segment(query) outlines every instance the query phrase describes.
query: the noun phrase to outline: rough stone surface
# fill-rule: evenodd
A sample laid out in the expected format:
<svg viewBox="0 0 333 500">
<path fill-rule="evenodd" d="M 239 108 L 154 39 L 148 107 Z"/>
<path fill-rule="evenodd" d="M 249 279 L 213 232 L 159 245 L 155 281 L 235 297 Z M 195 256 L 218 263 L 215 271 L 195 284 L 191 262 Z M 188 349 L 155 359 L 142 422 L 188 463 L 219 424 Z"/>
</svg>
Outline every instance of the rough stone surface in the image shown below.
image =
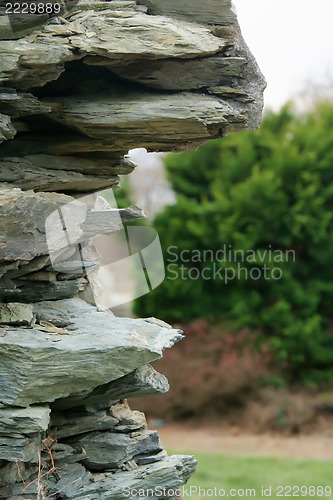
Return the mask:
<svg viewBox="0 0 333 500">
<path fill-rule="evenodd" d="M 37 97 L 30 93 L 20 93 L 10 89 L 2 89 L 0 93 L 0 106 L 2 111 L 10 116 L 15 119 L 23 116 L 36 115 L 48 113 L 52 110 L 50 108 L 45 106 L 39 101 Z"/>
<path fill-rule="evenodd" d="M 38 463 L 38 454 L 37 450 L 39 450 L 41 446 L 41 434 L 30 434 L 29 436 L 25 436 L 21 435 L 16 437 L 0 436 L 0 460 L 5 460 L 10 462 L 14 461 L 28 463 L 26 462 Z"/>
<path fill-rule="evenodd" d="M 100 386 L 87 395 L 56 400 L 53 404 L 53 408 L 61 410 L 71 407 L 75 407 L 83 405 L 100 409 L 106 409 L 113 403 L 120 399 L 156 394 L 161 394 L 166 393 L 169 389 L 169 385 L 166 377 L 155 370 L 149 365 L 144 365 L 137 369 L 133 372 L 109 383 Z"/>
<path fill-rule="evenodd" d="M 0 70 L 0 80 L 16 88 L 23 89 L 31 88 L 42 85 L 59 77 L 64 69 L 64 63 L 75 58 L 68 45 L 59 42 L 57 38 L 53 37 L 45 38 L 39 37 L 32 42 L 27 39 L 9 41 L 9 40 L 0 41 L 0 51 L 1 55 Z"/>
<path fill-rule="evenodd" d="M 36 468 L 35 464 L 25 463 L 21 463 L 20 462 L 18 466 L 17 463 L 13 462 L 0 461 L 0 487 L 13 484 L 15 483 L 19 483 L 23 480 L 27 479 L 35 472 Z M 2 492 L 2 498 L 7 498 Z"/>
<path fill-rule="evenodd" d="M 144 57 L 151 59 L 171 57 L 186 58 L 213 54 L 224 48 L 225 44 L 223 40 L 213 35 L 206 27 L 177 20 L 172 20 L 167 17 L 159 16 L 150 16 L 141 12 L 129 11 L 123 15 L 110 11 L 105 11 L 104 17 L 94 13 L 88 14 L 83 18 L 76 18 L 73 23 L 74 27 L 80 29 L 80 33 L 69 38 L 71 46 L 78 48 L 85 55 L 93 54 L 114 59 L 125 59 L 132 60 L 138 57 Z"/>
<path fill-rule="evenodd" d="M 135 82 L 141 83 L 151 88 L 177 90 L 179 91 L 197 89 L 202 89 L 216 85 L 220 85 L 224 82 L 229 82 L 240 74 L 246 65 L 247 61 L 242 57 L 224 57 L 220 54 L 215 56 L 203 58 L 197 58 L 194 60 L 175 60 L 171 59 L 163 60 L 154 60 L 143 63 L 143 61 L 110 65 L 109 68 L 120 76 Z"/>
<path fill-rule="evenodd" d="M 64 236 L 58 211 L 61 208 L 64 217 L 69 214 L 68 220 L 71 224 L 70 245 L 75 245 L 83 242 L 94 236 L 102 234 L 109 234 L 123 227 L 122 222 L 130 221 L 142 217 L 143 213 L 138 207 L 116 210 L 117 209 L 95 210 L 92 206 L 90 210 L 85 203 L 62 194 L 50 193 L 21 192 L 16 190 L 8 190 L 7 195 L 2 200 L 0 191 L 0 218 L 6 221 L 5 231 L 0 242 L 0 261 L 12 261 L 16 260 L 29 261 L 36 257 L 49 254 L 54 249 L 68 248 L 68 241 Z M 49 219 L 49 240 L 46 239 L 46 220 L 51 214 L 53 219 Z"/>
<path fill-rule="evenodd" d="M 11 120 L 9 116 L 8 115 L 0 114 L 0 143 L 11 138 L 12 140 L 16 133 L 16 131 L 11 122 Z"/>
<path fill-rule="evenodd" d="M 84 461 L 84 465 L 90 470 L 94 470 L 117 469 L 123 464 L 133 459 L 135 461 L 135 456 L 148 455 L 153 455 L 163 451 L 156 431 L 145 431 L 140 432 L 133 437 L 125 433 L 101 432 L 88 434 L 75 440 L 70 440 L 71 445 L 80 449 L 84 448 L 87 454 L 88 458 Z"/>
<path fill-rule="evenodd" d="M 0 408 L 0 435 L 3 436 L 7 435 L 12 436 L 16 434 L 31 434 L 46 431 L 49 425 L 50 419 L 49 420 L 50 410 L 48 406 L 34 406 L 21 409 L 19 408 L 14 409 L 12 408 Z"/>
<path fill-rule="evenodd" d="M 14 303 L 8 303 L 6 304 L 0 305 L 0 325 L 28 326 L 32 325 L 34 318 L 32 305 L 28 304 Z"/>
<path fill-rule="evenodd" d="M 230 0 L 207 0 L 204 6 L 193 0 L 178 3 L 174 0 L 141 0 L 137 2 L 80 1 L 65 17 L 36 27 L 26 35 L 17 31 L 12 38 L 3 30 L 4 39 L 0 43 L 0 78 L 5 86 L 0 93 L 0 103 L 2 140 L 7 140 L 0 153 L 1 181 L 23 188 L 52 191 L 85 192 L 116 185 L 114 176 L 133 167 L 121 164 L 123 155 L 132 147 L 142 146 L 152 150 L 177 150 L 194 148 L 210 138 L 215 138 L 245 127 L 256 128 L 260 121 L 264 80 L 240 33 L 234 9 Z"/>
<path fill-rule="evenodd" d="M 188 19 L 201 23 L 214 25 L 217 24 L 226 25 L 235 23 L 237 19 L 235 9 L 232 4 L 231 0 L 206 0 L 204 6 L 195 0 L 184 0 L 180 2 L 176 0 L 138 0 L 138 3 L 145 5 L 149 8 L 149 12 L 156 14 L 160 14 Z"/>
<path fill-rule="evenodd" d="M 161 327 L 139 320 L 113 317 L 103 312 L 97 312 L 96 308 L 76 298 L 70 301 L 59 302 L 67 307 L 72 324 L 68 334 L 53 334 L 38 330 L 38 324 L 30 329 L 13 328 L 0 338 L 0 378 L 3 382 L 0 388 L 0 403 L 23 406 L 33 403 L 52 401 L 63 397 L 88 394 L 97 387 L 119 378 L 139 367 L 161 357 L 164 349 L 170 347 L 183 337 L 179 331 Z"/>
<path fill-rule="evenodd" d="M 125 472 L 108 473 L 104 474 L 96 473 L 84 473 L 82 466 L 75 464 L 62 469 L 58 469 L 59 474 L 64 476 L 62 484 L 71 484 L 72 489 L 69 491 L 63 490 L 62 495 L 63 498 L 73 498 L 83 500 L 117 500 L 125 498 L 136 500 L 138 496 L 132 496 L 124 497 L 124 488 L 130 491 L 134 489 L 155 489 L 158 487 L 165 491 L 179 489 L 189 479 L 194 472 L 197 464 L 193 457 L 179 455 L 175 455 L 158 462 L 141 466 Z M 37 487 L 36 483 L 28 487 L 24 496 L 22 491 L 23 483 L 18 483 L 13 486 L 6 487 L 0 489 L 0 495 L 11 500 L 18 498 L 35 499 L 36 497 Z M 59 491 L 59 482 L 54 481 L 50 476 L 51 491 Z M 82 477 L 84 485 L 73 483 L 73 477 Z M 156 500 L 158 497 L 148 497 Z"/>
<path fill-rule="evenodd" d="M 92 197 L 94 204 L 90 206 L 88 201 L 77 200 L 65 194 L 24 192 L 17 188 L 0 188 L 0 219 L 7 221 L 0 237 L 0 300 L 7 302 L 34 302 L 69 298 L 84 290 L 87 284 L 87 274 L 98 266 L 99 255 L 88 240 L 97 235 L 106 235 L 123 228 L 123 223 L 144 217 L 142 210 L 135 206 L 120 210 L 113 208 L 100 196 Z M 25 322 L 27 317 L 22 317 L 21 322 Z"/>
<path fill-rule="evenodd" d="M 245 128 L 256 129 L 260 123 L 265 82 L 253 57 L 243 40 L 231 0 L 110 0 L 81 0 L 77 2 L 66 2 L 60 16 L 8 17 L 0 7 L 0 499 L 63 498 L 85 500 L 136 500 L 137 496 L 125 495 L 125 490 L 165 488 L 164 499 L 175 500 L 173 490 L 181 488 L 198 465 L 193 457 L 178 456 L 168 457 L 161 445 L 156 432 L 148 431 L 144 413 L 131 410 L 125 398 L 165 392 L 169 389 L 167 379 L 147 364 L 161 357 L 163 350 L 182 338 L 181 332 L 158 320 L 117 318 L 108 310 L 101 312 L 82 297 L 102 308 L 96 279 L 100 257 L 94 245 L 94 236 L 109 235 L 123 228 L 123 224 L 145 216 L 137 206 L 119 210 L 109 205 L 110 193 L 95 192 L 118 187 L 119 175 L 131 173 L 135 166 L 126 154 L 131 148 L 144 147 L 151 151 L 172 151 L 193 150 L 205 142 Z"/>
<path fill-rule="evenodd" d="M 81 500 L 91 500 L 92 496 L 97 494 L 99 499 L 106 500 L 117 500 L 123 497 L 123 492 L 125 488 L 130 491 L 134 489 L 155 489 L 158 487 L 163 490 L 174 490 L 180 488 L 190 477 L 193 473 L 196 467 L 196 462 L 193 457 L 177 455 L 152 464 L 148 464 L 122 474 L 122 481 L 119 480 L 119 473 L 109 476 L 95 484 L 85 486 L 79 490 Z M 134 500 L 138 497 L 129 495 L 129 499 Z M 156 500 L 157 497 L 148 497 Z"/>
<path fill-rule="evenodd" d="M 0 166 L 0 183 L 8 183 L 14 186 L 18 186 L 24 190 L 34 189 L 36 191 L 44 191 L 81 192 L 97 191 L 108 188 L 116 187 L 119 182 L 119 177 L 115 175 L 105 174 L 88 175 L 73 171 L 67 171 L 52 169 L 48 167 L 40 167 L 28 160 L 15 157 L 1 159 Z"/>
<path fill-rule="evenodd" d="M 147 94 L 119 97 L 112 97 L 96 95 L 93 103 L 87 97 L 63 98 L 59 106 L 59 98 L 53 109 L 53 115 L 57 120 L 95 140 L 101 140 L 107 134 L 115 144 L 120 153 L 125 154 L 133 143 L 150 150 L 171 150 L 188 145 L 206 141 L 211 137 L 217 137 L 221 134 L 220 130 L 236 123 L 246 126 L 246 117 L 234 111 L 228 104 L 213 97 L 200 94 L 179 93 L 174 95 Z M 52 101 L 47 101 L 52 107 Z"/>
<path fill-rule="evenodd" d="M 118 424 L 118 420 L 107 414 L 107 412 L 89 413 L 82 411 L 80 412 L 61 414 L 54 412 L 52 415 L 52 421 L 51 425 L 54 430 L 54 435 L 56 435 L 58 439 L 74 436 L 93 431 L 102 431 L 114 429 Z"/>
</svg>

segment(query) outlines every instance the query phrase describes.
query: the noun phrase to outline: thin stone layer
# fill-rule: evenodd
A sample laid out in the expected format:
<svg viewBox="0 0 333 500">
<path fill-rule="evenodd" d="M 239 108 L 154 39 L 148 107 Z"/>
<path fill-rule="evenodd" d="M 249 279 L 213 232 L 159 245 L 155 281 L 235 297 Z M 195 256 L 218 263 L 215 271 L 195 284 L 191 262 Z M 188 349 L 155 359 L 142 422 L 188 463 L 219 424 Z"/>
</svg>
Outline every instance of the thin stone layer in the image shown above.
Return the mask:
<svg viewBox="0 0 333 500">
<path fill-rule="evenodd" d="M 30 329 L 14 328 L 5 331 L 4 335 L 0 337 L 0 378 L 3 382 L 0 387 L 0 400 L 1 404 L 24 406 L 34 403 L 55 401 L 56 399 L 87 394 L 97 387 L 117 379 L 141 366 L 160 358 L 164 349 L 168 348 L 183 337 L 179 331 L 163 327 L 140 320 L 114 317 L 104 312 L 98 312 L 96 308 L 79 299 L 59 302 L 67 307 L 72 324 L 68 329 L 68 334 L 54 334 L 39 330 L 37 325 Z"/>
</svg>

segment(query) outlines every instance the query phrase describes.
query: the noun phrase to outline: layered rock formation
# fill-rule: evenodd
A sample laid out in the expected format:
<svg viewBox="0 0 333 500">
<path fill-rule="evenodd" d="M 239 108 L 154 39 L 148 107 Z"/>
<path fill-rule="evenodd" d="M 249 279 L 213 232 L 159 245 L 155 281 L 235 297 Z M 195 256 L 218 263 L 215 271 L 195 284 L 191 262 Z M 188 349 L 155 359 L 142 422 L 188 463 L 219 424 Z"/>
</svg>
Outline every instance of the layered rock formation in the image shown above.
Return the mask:
<svg viewBox="0 0 333 500">
<path fill-rule="evenodd" d="M 99 268 L 98 254 L 90 240 L 97 235 L 107 235 L 122 228 L 122 223 L 144 216 L 138 207 L 119 210 L 110 206 L 100 194 L 80 200 L 86 194 L 117 187 L 120 174 L 129 174 L 135 166 L 126 155 L 130 148 L 144 147 L 151 151 L 176 151 L 192 149 L 207 141 L 244 128 L 257 129 L 261 117 L 264 80 L 241 36 L 234 9 L 229 0 L 208 0 L 200 4 L 195 0 L 113 0 L 107 1 L 83 0 L 45 22 L 45 16 L 13 22 L 13 16 L 2 15 L 0 21 L 0 285 L 0 498 L 75 498 L 84 500 L 134 498 L 123 493 L 133 489 L 165 488 L 164 499 L 173 497 L 172 491 L 182 486 L 196 468 L 195 458 L 184 456 L 167 457 L 155 432 L 147 430 L 144 415 L 129 408 L 126 398 L 168 391 L 168 382 L 149 365 L 181 338 L 181 333 L 156 320 L 137 320 L 114 317 L 110 311 L 102 311 L 82 299 L 92 300 L 87 279 Z"/>
</svg>

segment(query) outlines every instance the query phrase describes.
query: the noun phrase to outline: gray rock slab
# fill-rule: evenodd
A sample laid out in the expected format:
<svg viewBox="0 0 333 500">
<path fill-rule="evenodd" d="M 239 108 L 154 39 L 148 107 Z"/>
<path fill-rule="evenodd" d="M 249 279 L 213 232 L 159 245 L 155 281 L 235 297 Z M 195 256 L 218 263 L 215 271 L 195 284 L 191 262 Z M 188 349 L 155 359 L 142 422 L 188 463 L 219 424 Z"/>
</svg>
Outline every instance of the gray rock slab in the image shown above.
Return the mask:
<svg viewBox="0 0 333 500">
<path fill-rule="evenodd" d="M 158 372 L 149 365 L 143 365 L 133 372 L 109 383 L 98 387 L 89 394 L 83 396 L 60 399 L 53 403 L 53 408 L 60 410 L 77 406 L 86 406 L 98 409 L 104 409 L 109 408 L 111 404 L 120 399 L 166 393 L 169 389 L 169 385 L 166 377 Z"/>
<path fill-rule="evenodd" d="M 93 413 L 81 412 L 67 412 L 61 413 L 52 412 L 51 427 L 51 434 L 56 436 L 59 439 L 93 431 L 102 431 L 115 429 L 119 422 L 115 417 L 109 415 L 106 411 Z"/>
<path fill-rule="evenodd" d="M 203 26 L 161 16 L 151 16 L 141 12 L 129 11 L 123 16 L 111 11 L 105 11 L 104 16 L 92 12 L 81 16 L 75 16 L 74 22 L 70 17 L 68 28 L 80 29 L 81 33 L 69 38 L 71 46 L 77 48 L 80 53 L 86 55 L 91 54 L 105 56 L 114 59 L 134 59 L 138 57 L 150 59 L 173 57 L 184 58 L 213 54 L 222 49 L 225 45 L 224 41 L 211 34 L 210 30 Z"/>
<path fill-rule="evenodd" d="M 197 463 L 193 456 L 176 455 L 165 458 L 158 462 L 140 466 L 128 471 L 119 471 L 115 473 L 94 473 L 88 476 L 84 470 L 76 464 L 70 464 L 60 469 L 62 484 L 69 485 L 61 493 L 64 498 L 72 498 L 78 500 L 124 500 L 128 498 L 132 500 L 137 500 L 138 498 L 134 491 L 152 489 L 160 491 L 170 492 L 181 488 L 195 471 Z M 26 491 L 22 493 L 23 483 L 0 488 L 0 498 L 15 500 L 22 498 L 26 500 L 36 500 L 37 484 L 31 485 Z M 55 486 L 56 482 L 50 474 L 47 481 L 41 480 L 47 491 L 59 491 L 59 485 Z M 69 474 L 72 477 L 81 478 L 86 481 L 85 485 L 76 488 L 76 483 L 69 484 Z M 148 496 L 154 500 L 166 497 L 161 496 Z M 72 490 L 68 491 L 69 486 L 73 486 Z M 37 476 L 31 476 L 30 480 Z"/>
<path fill-rule="evenodd" d="M 32 434 L 28 436 L 19 435 L 12 437 L 4 435 L 0 435 L 0 460 L 4 460 L 10 462 L 25 462 L 38 463 L 38 452 L 41 448 L 41 434 Z"/>
<path fill-rule="evenodd" d="M 17 30 L 13 31 L 11 23 L 8 15 L 5 15 L 3 6 L 1 10 L 0 23 L 0 40 L 13 40 L 21 38 L 30 34 L 35 30 L 36 26 L 31 26 L 33 27 L 26 28 L 26 23 L 21 26 L 17 26 Z"/>
<path fill-rule="evenodd" d="M 25 408 L 16 408 L 12 407 L 4 408 L 0 408 L 0 436 L 28 435 L 41 432 L 47 430 L 50 422 L 50 410 L 48 406 L 33 406 Z"/>
<path fill-rule="evenodd" d="M 0 50 L 1 54 L 0 69 L 0 82 L 10 82 L 11 86 L 24 90 L 35 86 L 39 87 L 50 81 L 55 80 L 60 76 L 64 69 L 64 63 L 75 58 L 68 43 L 55 37 L 43 37 L 33 36 L 33 38 L 23 38 L 19 40 L 8 40 L 0 41 Z"/>
<path fill-rule="evenodd" d="M 73 322 L 70 318 L 68 308 L 57 301 L 44 301 L 42 302 L 33 304 L 33 312 L 36 316 L 36 322 L 39 323 L 42 321 L 46 321 L 53 324 L 57 327 L 66 327 L 69 325 L 73 324 Z"/>
<path fill-rule="evenodd" d="M 180 2 L 177 0 L 138 0 L 138 3 L 145 5 L 149 8 L 149 12 L 155 14 L 160 14 L 194 21 L 205 24 L 219 24 L 226 25 L 234 23 L 237 19 L 235 10 L 232 4 L 231 0 L 206 0 L 204 5 L 196 0 L 184 0 Z"/>
<path fill-rule="evenodd" d="M 77 496 L 80 488 L 85 486 L 85 485 L 89 484 L 91 477 L 91 473 L 87 470 L 80 464 L 74 464 L 73 466 L 69 465 L 67 468 L 59 469 L 59 475 L 62 476 L 52 487 L 48 489 L 48 494 L 56 494 L 58 491 L 62 498 L 80 498 Z"/>
<path fill-rule="evenodd" d="M 61 466 L 66 463 L 69 464 L 79 462 L 87 458 L 87 454 L 83 449 L 78 451 L 69 445 L 64 443 L 56 442 L 52 447 L 52 455 L 54 462 L 56 466 Z"/>
<path fill-rule="evenodd" d="M 73 324 L 77 329 L 72 331 L 67 335 L 50 335 L 35 328 L 29 329 L 14 328 L 6 331 L 5 335 L 0 338 L 0 402 L 4 404 L 24 406 L 34 403 L 54 401 L 61 398 L 87 394 L 97 387 L 117 379 L 133 371 L 137 368 L 161 357 L 164 349 L 170 347 L 183 337 L 179 331 L 153 325 L 141 320 L 114 317 L 106 313 L 97 312 L 96 308 L 78 299 L 60 302 L 67 307 Z"/>
<path fill-rule="evenodd" d="M 52 411 L 50 430 L 52 436 L 56 436 L 60 440 L 69 437 L 76 436 L 94 431 L 102 431 L 111 430 L 114 432 L 123 432 L 128 433 L 145 429 L 147 425 L 144 413 L 130 409 L 126 401 L 113 405 L 110 409 L 101 411 L 87 410 L 83 408 L 74 409 L 61 412 Z"/>
<path fill-rule="evenodd" d="M 32 305 L 28 304 L 16 303 L 8 303 L 0 305 L 0 324 L 19 326 L 31 326 L 33 322 L 34 318 L 33 310 L 32 309 Z"/>
<path fill-rule="evenodd" d="M 38 167 L 32 164 L 28 160 L 18 159 L 12 158 L 0 160 L 0 182 L 5 182 L 25 190 L 33 189 L 36 191 L 58 191 L 70 193 L 77 192 L 95 192 L 107 188 L 116 187 L 119 183 L 119 176 L 97 173 L 94 175 L 88 175 L 77 172 Z"/>
<path fill-rule="evenodd" d="M 148 87 L 166 90 L 193 90 L 202 89 L 206 87 L 223 84 L 225 82 L 230 82 L 236 77 L 240 77 L 247 61 L 244 57 L 225 57 L 221 54 L 215 56 L 203 58 L 197 58 L 193 60 L 162 60 L 131 62 L 128 64 L 108 64 L 105 60 L 105 65 L 113 72 L 122 77 L 132 81 L 140 83 Z M 94 63 L 94 59 L 88 59 L 86 63 Z"/>
<path fill-rule="evenodd" d="M 116 163 L 120 162 L 122 157 L 129 152 L 128 146 L 125 150 L 122 145 L 118 146 L 118 144 L 111 141 L 92 139 L 73 131 L 55 137 L 54 134 L 45 130 L 43 131 L 32 131 L 26 135 L 20 135 L 15 138 L 15 143 L 11 141 L 7 141 L 1 145 L 1 152 L 4 157 L 13 156 L 17 156 L 17 150 L 21 151 L 23 156 L 41 156 L 42 153 L 48 156 L 59 156 L 60 163 L 63 157 L 67 158 L 73 153 L 83 156 L 83 160 L 90 158 L 89 165 L 91 167 L 91 160 L 96 158 L 97 162 L 96 171 L 100 163 L 99 159 L 103 160 L 104 166 L 108 159 L 111 158 L 110 165 L 114 164 L 116 157 Z M 82 168 L 86 164 L 82 161 Z"/>
<path fill-rule="evenodd" d="M 0 487 L 16 483 L 20 483 L 22 480 L 26 480 L 35 472 L 36 468 L 35 464 L 24 463 L 22 462 L 18 463 L 2 461 L 0 463 Z M 2 497 L 0 492 L 0 498 L 5 498 L 7 497 Z"/>
<path fill-rule="evenodd" d="M 81 464 L 76 463 L 72 464 L 66 464 L 57 466 L 57 472 L 56 476 L 50 474 L 40 480 L 40 485 L 45 495 L 46 493 L 53 494 L 52 498 L 56 497 L 65 498 L 80 498 L 79 491 L 83 486 L 90 484 L 91 477 L 91 473 L 84 468 Z M 28 488 L 24 489 L 27 484 L 18 483 L 0 489 L 0 498 L 11 500 L 15 499 L 36 500 L 38 484 L 36 480 Z M 35 473 L 29 477 L 28 481 L 31 482 L 35 480 L 39 474 Z M 56 495 L 54 494 L 60 492 Z"/>
<path fill-rule="evenodd" d="M 18 269 L 19 265 L 19 262 L 12 262 L 8 264 L 1 263 L 0 266 L 0 278 L 5 275 L 8 271 L 12 271 Z"/>
<path fill-rule="evenodd" d="M 101 480 L 81 488 L 78 492 L 80 500 L 90 500 L 94 499 L 103 500 L 121 500 L 128 498 L 131 500 L 138 500 L 138 495 L 134 492 L 150 489 L 161 491 L 175 490 L 182 487 L 188 480 L 195 471 L 197 463 L 193 456 L 187 456 L 175 455 L 153 464 L 144 465 L 130 471 L 122 472 L 118 472 Z M 149 496 L 150 499 L 156 500 L 159 496 Z M 130 494 L 133 490 L 134 494 Z"/>
<path fill-rule="evenodd" d="M 90 178 L 96 175 L 115 176 L 122 174 L 127 174 L 133 171 L 135 167 L 135 163 L 128 158 L 120 158 L 105 160 L 100 160 L 96 158 L 90 160 L 86 158 L 79 158 L 67 156 L 55 156 L 44 154 L 23 156 L 11 156 L 0 158 L 0 173 L 6 166 L 12 168 L 16 167 L 16 170 L 29 168 L 44 171 L 47 176 L 47 170 L 58 171 L 64 176 L 67 172 L 81 174 Z M 34 147 L 39 146 L 35 144 Z"/>
<path fill-rule="evenodd" d="M 44 268 L 50 264 L 50 260 L 49 256 L 35 257 L 32 261 L 20 261 L 12 262 L 8 264 L 1 264 L 1 275 L 9 272 L 9 276 L 11 279 L 18 278 L 25 275 L 36 272 Z"/>
<path fill-rule="evenodd" d="M 87 279 L 82 278 L 63 281 L 48 282 L 26 281 L 26 279 L 16 280 L 9 286 L 0 282 L 0 301 L 8 301 L 19 300 L 22 302 L 37 302 L 44 299 L 47 300 L 68 299 L 76 295 L 81 291 L 83 291 L 87 283 Z"/>
<path fill-rule="evenodd" d="M 135 456 L 147 455 L 145 456 L 153 455 L 160 453 L 163 449 L 160 443 L 157 431 L 145 431 L 137 432 L 133 438 L 130 434 L 107 432 L 101 432 L 89 434 L 70 441 L 71 446 L 76 447 L 83 448 L 87 454 L 87 459 L 83 462 L 86 468 L 93 471 L 96 470 L 117 469 L 123 464 L 133 459 L 135 461 Z"/>
<path fill-rule="evenodd" d="M 237 46 L 235 51 L 235 55 L 246 58 L 247 62 L 242 73 L 242 79 L 243 83 L 241 88 L 251 100 L 247 107 L 248 121 L 247 128 L 250 130 L 256 130 L 260 126 L 262 115 L 263 106 L 264 106 L 263 94 L 266 87 L 266 81 L 253 55 L 249 49 L 243 37 L 239 26 L 237 26 L 238 38 Z M 232 103 L 236 103 L 236 107 L 241 113 L 245 106 L 237 106 L 237 99 L 232 99 Z M 240 88 L 238 85 L 236 88 Z"/>
<path fill-rule="evenodd" d="M 23 192 L 13 188 L 8 190 L 6 198 L 0 201 L 0 223 L 6 221 L 3 230 L 0 226 L 0 260 L 7 261 L 21 260 L 28 261 L 34 258 L 71 245 L 86 241 L 90 238 L 99 234 L 108 234 L 123 228 L 123 223 L 143 217 L 143 212 L 137 207 L 130 207 L 126 209 L 94 210 L 85 203 L 63 194 L 51 193 L 35 193 L 31 191 Z M 66 232 L 63 228 L 62 216 L 66 222 Z M 45 297 L 46 301 L 57 297 Z M 66 286 L 58 284 L 59 288 Z M 46 230 L 48 230 L 48 234 L 46 238 Z"/>
<path fill-rule="evenodd" d="M 36 96 L 30 93 L 20 93 L 10 89 L 0 89 L 0 107 L 2 112 L 14 118 L 39 114 L 49 113 L 51 110 L 50 108 L 43 106 Z"/>
<path fill-rule="evenodd" d="M 224 42 L 213 35 L 206 27 L 161 16 L 150 16 L 135 10 L 120 13 L 107 9 L 101 17 L 100 12 L 88 11 L 84 13 L 75 13 L 67 22 L 64 29 L 59 33 L 59 27 L 46 26 L 39 32 L 18 40 L 6 40 L 0 41 L 0 50 L 2 54 L 2 59 L 0 65 L 0 81 L 10 81 L 12 85 L 23 90 L 44 85 L 49 81 L 56 80 L 64 69 L 65 62 L 83 57 L 88 54 L 106 55 L 114 59 L 133 58 L 144 55 L 149 58 L 164 57 L 191 57 L 215 53 L 224 47 Z"/>
<path fill-rule="evenodd" d="M 166 451 L 164 449 L 163 451 L 155 455 L 144 455 L 136 456 L 135 458 L 135 462 L 138 466 L 158 462 L 165 459 L 167 455 Z"/>
<path fill-rule="evenodd" d="M 175 149 L 176 145 L 181 146 L 192 144 L 198 144 L 222 135 L 224 129 L 229 129 L 233 122 L 245 124 L 246 118 L 240 114 L 223 101 L 203 94 L 180 93 L 174 94 L 153 94 L 143 93 L 134 95 L 130 94 L 125 97 L 111 97 L 96 95 L 93 99 L 81 98 L 60 98 L 55 101 L 49 99 L 44 102 L 53 107 L 53 116 L 61 123 L 71 127 L 93 139 L 98 140 L 107 138 L 117 142 L 117 147 L 126 151 L 134 145 L 156 151 Z"/>
<path fill-rule="evenodd" d="M 72 201 L 72 198 L 65 195 L 52 193 L 43 193 L 35 194 L 31 192 L 23 193 L 18 189 L 10 189 L 5 198 L 0 199 L 0 219 L 7 222 L 4 228 L 4 233 L 1 235 L 6 244 L 0 245 L 0 260 L 30 260 L 34 257 L 41 255 L 48 255 L 48 250 L 45 235 L 45 221 L 47 216 L 63 205 Z"/>
<path fill-rule="evenodd" d="M 16 133 L 16 130 L 12 124 L 11 121 L 10 117 L 8 115 L 2 114 L 0 112 L 0 143 L 9 139 L 13 139 Z"/>
</svg>

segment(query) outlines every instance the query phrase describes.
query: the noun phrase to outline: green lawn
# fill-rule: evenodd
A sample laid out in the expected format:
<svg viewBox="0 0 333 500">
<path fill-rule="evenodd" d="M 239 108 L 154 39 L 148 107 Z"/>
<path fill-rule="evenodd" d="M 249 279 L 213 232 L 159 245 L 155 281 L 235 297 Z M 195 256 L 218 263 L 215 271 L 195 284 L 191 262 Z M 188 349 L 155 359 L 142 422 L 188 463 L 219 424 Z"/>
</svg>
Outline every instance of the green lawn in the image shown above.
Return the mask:
<svg viewBox="0 0 333 500">
<path fill-rule="evenodd" d="M 270 498 L 328 498 L 333 500 L 333 461 L 328 461 L 262 457 L 258 458 L 253 458 L 217 455 L 210 455 L 195 453 L 199 465 L 196 473 L 190 480 L 186 487 L 189 491 L 191 486 L 200 487 L 205 490 L 217 488 L 217 491 L 221 489 L 225 490 L 225 497 L 244 498 L 252 497 L 263 498 L 262 487 L 266 488 L 272 487 Z M 205 497 L 202 490 L 200 497 L 197 492 L 190 495 L 193 500 L 207 498 L 211 491 Z M 223 495 L 215 494 L 209 497 L 220 497 Z M 253 491 L 251 493 L 246 490 L 255 490 L 255 496 Z M 286 487 L 291 486 L 290 490 Z"/>
</svg>

